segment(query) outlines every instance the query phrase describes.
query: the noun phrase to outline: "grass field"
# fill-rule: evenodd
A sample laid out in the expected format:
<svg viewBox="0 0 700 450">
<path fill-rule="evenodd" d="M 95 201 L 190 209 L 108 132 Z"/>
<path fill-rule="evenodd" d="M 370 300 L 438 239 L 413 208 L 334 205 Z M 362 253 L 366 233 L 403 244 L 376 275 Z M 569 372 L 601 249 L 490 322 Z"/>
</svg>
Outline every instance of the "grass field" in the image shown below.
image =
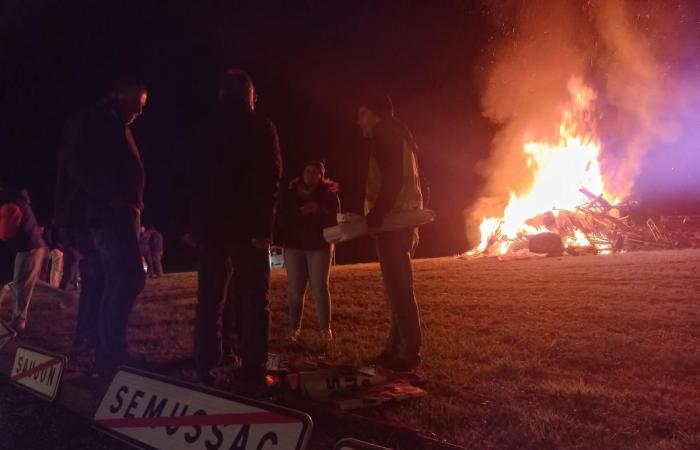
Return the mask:
<svg viewBox="0 0 700 450">
<path fill-rule="evenodd" d="M 503 261 L 492 259 L 461 260 L 449 258 L 414 261 L 416 291 L 421 311 L 424 336 L 422 375 L 429 396 L 417 402 L 386 407 L 363 414 L 431 432 L 449 441 L 477 449 L 695 449 L 700 448 L 700 250 L 687 250 Z M 307 299 L 302 347 L 284 343 L 288 325 L 285 301 L 286 281 L 284 271 L 273 271 L 272 286 L 273 328 L 271 350 L 301 356 L 321 357 L 330 362 L 358 362 L 380 351 L 387 325 L 381 281 L 376 263 L 335 267 L 332 272 L 333 321 L 337 339 L 331 350 L 325 350 L 317 336 L 313 302 Z M 196 275 L 168 274 L 164 279 L 152 281 L 139 299 L 130 324 L 130 344 L 132 353 L 162 362 L 191 354 Z M 60 300 L 69 307 L 59 310 L 57 298 L 38 293 L 29 326 L 28 340 L 51 349 L 66 347 L 72 338 L 76 300 L 68 296 Z M 50 331 L 40 333 L 38 324 L 49 325 Z"/>
</svg>

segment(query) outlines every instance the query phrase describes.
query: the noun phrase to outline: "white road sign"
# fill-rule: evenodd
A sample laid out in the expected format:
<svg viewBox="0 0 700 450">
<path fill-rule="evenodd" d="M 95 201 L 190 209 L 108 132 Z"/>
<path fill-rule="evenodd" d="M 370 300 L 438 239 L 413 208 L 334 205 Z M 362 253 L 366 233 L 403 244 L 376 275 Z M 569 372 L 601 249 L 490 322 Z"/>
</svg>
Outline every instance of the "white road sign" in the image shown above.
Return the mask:
<svg viewBox="0 0 700 450">
<path fill-rule="evenodd" d="M 11 373 L 11 380 L 15 383 L 51 401 L 55 399 L 59 389 L 63 372 L 66 362 L 66 357 L 34 348 L 20 345 L 17 349 Z"/>
<path fill-rule="evenodd" d="M 250 399 L 240 397 L 129 368 L 122 367 L 115 376 L 100 404 L 94 418 L 97 427 L 111 436 L 143 449 L 182 450 L 204 449 L 209 450 L 301 450 L 305 448 L 312 429 L 312 420 L 305 413 Z"/>
<path fill-rule="evenodd" d="M 335 450 L 393 450 L 386 447 L 380 446 L 362 441 L 355 439 L 348 438 L 338 441 L 334 449 Z"/>
</svg>

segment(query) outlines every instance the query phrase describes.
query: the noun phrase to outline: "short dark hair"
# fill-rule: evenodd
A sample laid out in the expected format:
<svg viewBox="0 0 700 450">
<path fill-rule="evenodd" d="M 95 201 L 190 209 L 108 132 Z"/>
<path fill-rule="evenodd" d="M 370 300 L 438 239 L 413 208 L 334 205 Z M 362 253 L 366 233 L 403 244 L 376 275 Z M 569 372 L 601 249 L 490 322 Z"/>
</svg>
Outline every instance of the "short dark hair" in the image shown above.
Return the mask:
<svg viewBox="0 0 700 450">
<path fill-rule="evenodd" d="M 385 118 L 394 117 L 394 106 L 391 97 L 387 94 L 383 92 L 368 92 L 363 98 L 362 104 L 372 111 L 374 113 L 380 117 Z"/>
<path fill-rule="evenodd" d="M 255 89 L 253 81 L 250 75 L 246 72 L 240 69 L 229 68 L 221 72 L 219 76 L 219 90 L 227 96 L 238 99 L 246 102 L 251 91 Z"/>
<path fill-rule="evenodd" d="M 137 77 L 131 76 L 120 76 L 112 79 L 111 86 L 111 90 L 113 91 L 125 88 L 129 88 L 134 87 L 138 88 L 141 92 L 149 92 L 145 84 L 142 79 Z"/>
<path fill-rule="evenodd" d="M 322 176 L 325 176 L 325 164 L 323 161 L 319 160 L 307 160 L 304 165 L 304 170 L 307 166 L 311 166 L 314 167 L 318 169 Z"/>
</svg>

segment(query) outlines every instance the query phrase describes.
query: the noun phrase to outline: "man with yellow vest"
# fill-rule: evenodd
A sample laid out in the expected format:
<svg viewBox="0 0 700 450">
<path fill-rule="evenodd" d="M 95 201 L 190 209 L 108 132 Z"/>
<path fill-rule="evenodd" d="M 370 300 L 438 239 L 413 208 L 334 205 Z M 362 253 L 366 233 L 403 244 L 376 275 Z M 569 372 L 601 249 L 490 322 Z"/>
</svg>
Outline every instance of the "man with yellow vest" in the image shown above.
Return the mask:
<svg viewBox="0 0 700 450">
<path fill-rule="evenodd" d="M 410 227 L 393 231 L 379 232 L 385 216 L 393 212 L 416 209 L 422 209 L 423 203 L 416 156 L 417 147 L 408 128 L 394 117 L 393 105 L 388 95 L 367 96 L 358 110 L 358 123 L 364 137 L 369 139 L 371 148 L 367 178 L 365 201 L 365 214 L 370 236 L 374 237 L 388 304 L 391 328 L 383 352 L 372 361 L 392 370 L 407 371 L 415 369 L 420 363 L 421 330 L 419 312 L 414 293 L 411 255 L 418 242 L 417 227 Z"/>
</svg>

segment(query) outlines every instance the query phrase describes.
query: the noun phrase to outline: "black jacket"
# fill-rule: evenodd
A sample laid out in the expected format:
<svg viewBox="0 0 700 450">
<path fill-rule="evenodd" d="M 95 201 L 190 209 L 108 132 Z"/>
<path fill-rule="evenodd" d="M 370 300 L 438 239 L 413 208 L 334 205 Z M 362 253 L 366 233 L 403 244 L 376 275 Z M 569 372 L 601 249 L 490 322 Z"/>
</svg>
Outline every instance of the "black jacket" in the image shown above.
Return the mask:
<svg viewBox="0 0 700 450">
<path fill-rule="evenodd" d="M 222 103 L 201 128 L 199 139 L 201 146 L 192 156 L 192 168 L 189 182 L 192 187 L 190 191 L 190 228 L 196 241 L 204 244 L 247 243 L 253 238 L 267 238 L 271 236 L 281 174 L 282 163 L 277 132 L 273 123 L 256 112 L 235 104 Z"/>
<path fill-rule="evenodd" d="M 117 207 L 125 207 L 143 209 L 144 169 L 138 150 L 133 143 L 129 142 L 130 129 L 105 105 L 75 117 L 68 124 L 59 158 L 55 205 L 55 216 L 58 227 L 84 227 L 90 222 L 109 220 L 110 211 Z"/>
<path fill-rule="evenodd" d="M 340 204 L 338 196 L 338 184 L 329 180 L 324 180 L 310 193 L 301 192 L 298 188 L 300 180 L 295 178 L 290 184 L 289 188 L 284 191 L 280 197 L 279 210 L 275 229 L 274 244 L 301 250 L 316 250 L 326 248 L 330 245 L 324 240 L 322 233 L 323 229 L 337 224 L 337 214 L 340 210 Z M 308 214 L 302 214 L 300 208 L 309 202 L 315 202 L 320 206 L 316 213 Z"/>
</svg>

